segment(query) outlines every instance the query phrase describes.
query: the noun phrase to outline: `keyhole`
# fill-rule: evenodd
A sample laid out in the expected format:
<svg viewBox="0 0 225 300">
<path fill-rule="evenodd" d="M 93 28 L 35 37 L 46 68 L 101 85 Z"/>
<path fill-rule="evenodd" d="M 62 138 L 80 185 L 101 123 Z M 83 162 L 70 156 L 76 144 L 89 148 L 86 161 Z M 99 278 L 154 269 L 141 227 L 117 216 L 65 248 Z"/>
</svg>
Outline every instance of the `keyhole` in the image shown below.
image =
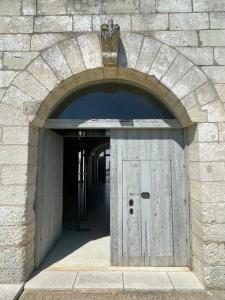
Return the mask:
<svg viewBox="0 0 225 300">
<path fill-rule="evenodd" d="M 131 215 L 133 215 L 134 211 L 133 208 L 129 208 L 131 209 L 129 210 Z"/>
<path fill-rule="evenodd" d="M 132 206 L 134 205 L 134 203 L 133 199 L 130 199 L 129 201 L 129 205 Z"/>
</svg>

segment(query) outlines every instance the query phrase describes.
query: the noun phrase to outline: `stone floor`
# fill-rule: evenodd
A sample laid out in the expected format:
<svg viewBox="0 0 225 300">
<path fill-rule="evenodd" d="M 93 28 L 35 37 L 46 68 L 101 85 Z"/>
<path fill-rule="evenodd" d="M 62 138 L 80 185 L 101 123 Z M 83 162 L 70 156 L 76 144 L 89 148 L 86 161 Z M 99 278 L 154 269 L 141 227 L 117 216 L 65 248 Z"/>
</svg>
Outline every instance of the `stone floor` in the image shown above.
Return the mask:
<svg viewBox="0 0 225 300">
<path fill-rule="evenodd" d="M 80 229 L 89 229 L 86 231 L 77 231 L 69 229 L 64 229 L 61 237 L 53 249 L 46 258 L 41 267 L 42 269 L 59 270 L 74 270 L 85 268 L 101 268 L 110 266 L 110 224 L 109 217 L 110 219 L 109 204 L 109 181 L 105 184 L 98 184 L 89 192 L 89 196 L 92 202 L 89 208 L 87 219 L 79 222 Z"/>
</svg>

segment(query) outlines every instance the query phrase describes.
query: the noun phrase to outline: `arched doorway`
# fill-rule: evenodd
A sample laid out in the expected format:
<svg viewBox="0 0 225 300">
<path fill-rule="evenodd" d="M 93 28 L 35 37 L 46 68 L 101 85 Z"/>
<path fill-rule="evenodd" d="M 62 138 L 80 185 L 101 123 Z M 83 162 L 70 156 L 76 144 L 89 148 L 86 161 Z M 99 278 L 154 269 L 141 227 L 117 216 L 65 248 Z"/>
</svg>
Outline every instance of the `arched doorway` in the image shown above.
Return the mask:
<svg viewBox="0 0 225 300">
<path fill-rule="evenodd" d="M 185 137 L 185 131 L 167 107 L 161 103 L 160 99 L 142 89 L 127 83 L 107 82 L 79 89 L 70 95 L 53 111 L 40 136 L 39 151 L 39 169 L 37 189 L 36 214 L 37 218 L 36 227 L 36 266 L 38 266 L 60 236 L 62 231 L 62 216 L 67 220 L 75 220 L 75 226 L 80 227 L 80 221 L 86 217 L 88 159 L 94 148 L 110 141 L 110 252 L 112 265 L 137 266 L 190 266 L 190 246 L 189 205 L 187 186 L 187 173 L 185 153 L 186 142 Z M 46 227 L 51 228 L 46 236 Z M 62 153 L 64 147 L 64 160 Z"/>
</svg>

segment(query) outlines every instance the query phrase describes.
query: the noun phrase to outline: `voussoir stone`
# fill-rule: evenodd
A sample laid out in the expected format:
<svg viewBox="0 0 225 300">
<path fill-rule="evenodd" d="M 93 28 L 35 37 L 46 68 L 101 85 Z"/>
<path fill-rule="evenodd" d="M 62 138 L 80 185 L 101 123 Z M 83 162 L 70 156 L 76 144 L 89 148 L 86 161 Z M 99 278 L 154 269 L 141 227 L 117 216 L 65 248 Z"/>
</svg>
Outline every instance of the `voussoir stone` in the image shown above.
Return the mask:
<svg viewBox="0 0 225 300">
<path fill-rule="evenodd" d="M 78 37 L 78 41 L 81 51 L 85 66 L 87 69 L 91 69 L 95 68 L 102 67 L 102 56 L 101 51 L 100 42 L 97 35 L 95 34 L 88 34 L 86 35 L 81 35 Z"/>
<path fill-rule="evenodd" d="M 42 55 L 45 60 L 54 72 L 57 77 L 60 81 L 63 80 L 64 80 L 72 75 L 71 71 L 62 52 L 58 46 L 54 46 L 50 48 L 42 53 Z"/>
<path fill-rule="evenodd" d="M 37 79 L 50 91 L 56 87 L 59 83 L 59 81 L 53 72 L 50 68 L 44 61 L 41 57 L 39 57 L 33 62 L 32 62 L 28 68 L 28 69 L 36 79 Z"/>
</svg>

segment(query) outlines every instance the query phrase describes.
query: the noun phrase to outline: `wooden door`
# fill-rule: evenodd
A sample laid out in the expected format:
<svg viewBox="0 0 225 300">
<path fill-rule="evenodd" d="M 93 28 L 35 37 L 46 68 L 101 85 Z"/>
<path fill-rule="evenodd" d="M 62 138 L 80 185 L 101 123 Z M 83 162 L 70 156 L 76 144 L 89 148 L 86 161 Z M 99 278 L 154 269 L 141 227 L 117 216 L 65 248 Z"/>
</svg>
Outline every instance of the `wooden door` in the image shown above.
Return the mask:
<svg viewBox="0 0 225 300">
<path fill-rule="evenodd" d="M 38 162 L 37 185 L 35 204 L 36 231 L 35 234 L 35 267 L 38 267 L 44 258 L 51 249 L 61 234 L 62 226 L 63 189 L 63 137 L 48 129 L 42 129 L 39 134 L 38 157 Z"/>
<path fill-rule="evenodd" d="M 187 178 L 185 160 L 185 147 L 183 130 L 164 130 L 143 129 L 139 130 L 112 130 L 111 135 L 111 256 L 113 265 L 150 266 L 186 266 L 190 264 L 189 214 L 189 206 L 187 194 Z"/>
</svg>

